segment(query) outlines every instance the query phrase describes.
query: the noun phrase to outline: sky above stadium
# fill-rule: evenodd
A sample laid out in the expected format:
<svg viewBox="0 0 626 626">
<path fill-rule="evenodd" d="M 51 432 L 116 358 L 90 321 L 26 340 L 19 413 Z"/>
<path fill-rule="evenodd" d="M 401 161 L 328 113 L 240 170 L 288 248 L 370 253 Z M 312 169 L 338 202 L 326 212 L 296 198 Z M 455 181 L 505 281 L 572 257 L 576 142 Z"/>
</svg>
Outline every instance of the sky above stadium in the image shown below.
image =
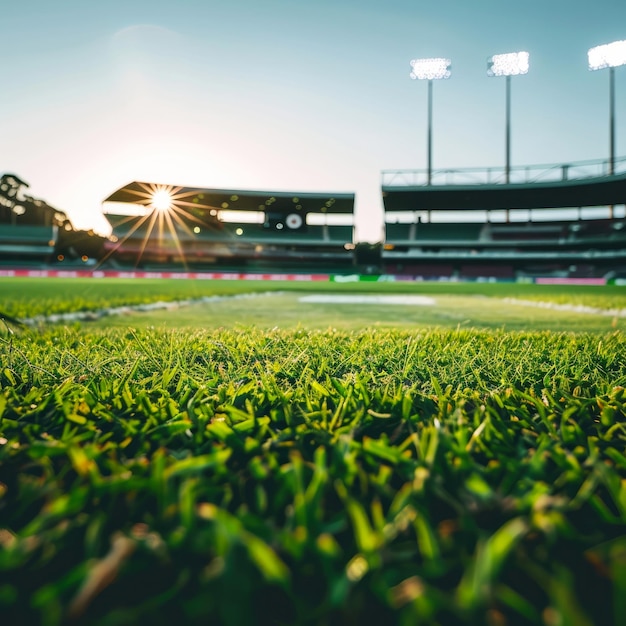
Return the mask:
<svg viewBox="0 0 626 626">
<path fill-rule="evenodd" d="M 379 240 L 382 210 L 381 170 L 423 168 L 427 165 L 427 84 L 409 79 L 411 58 L 446 57 L 452 60 L 452 78 L 434 83 L 433 124 L 433 168 L 504 166 L 505 154 L 505 79 L 486 76 L 486 60 L 490 55 L 522 50 L 530 52 L 530 73 L 512 78 L 511 156 L 512 166 L 608 158 L 609 146 L 609 70 L 590 72 L 587 67 L 588 48 L 626 38 L 626 1 L 597 0 L 593 3 L 567 0 L 441 0 L 434 2 L 399 0 L 176 0 L 109 0 L 100 3 L 81 0 L 25 0 L 1 4 L 0 39 L 3 79 L 0 101 L 0 173 L 14 173 L 30 183 L 30 193 L 65 211 L 77 227 L 106 231 L 101 202 L 116 189 L 135 179 L 177 185 L 250 190 L 355 192 L 359 240 Z M 615 69 L 617 156 L 626 155 L 626 66 Z"/>
</svg>

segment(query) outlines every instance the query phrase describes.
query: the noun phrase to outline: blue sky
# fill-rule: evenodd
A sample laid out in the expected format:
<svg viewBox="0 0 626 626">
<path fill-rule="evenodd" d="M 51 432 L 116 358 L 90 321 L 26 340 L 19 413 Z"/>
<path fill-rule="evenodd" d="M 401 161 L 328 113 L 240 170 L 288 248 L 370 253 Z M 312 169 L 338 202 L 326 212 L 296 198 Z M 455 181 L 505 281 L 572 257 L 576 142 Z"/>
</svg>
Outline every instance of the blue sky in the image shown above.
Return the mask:
<svg viewBox="0 0 626 626">
<path fill-rule="evenodd" d="M 0 172 L 13 172 L 30 183 L 32 194 L 67 212 L 78 227 L 102 229 L 101 200 L 131 180 L 211 187 L 297 191 L 356 191 L 359 239 L 378 239 L 381 220 L 380 174 L 385 169 L 426 167 L 426 83 L 409 79 L 411 58 L 442 56 L 452 59 L 452 78 L 434 84 L 433 166 L 437 168 L 504 165 L 504 79 L 486 77 L 487 56 L 524 49 L 530 52 L 530 73 L 512 79 L 512 165 L 607 158 L 608 154 L 608 71 L 587 71 L 587 48 L 626 38 L 626 1 L 598 0 L 593 3 L 558 0 L 529 0 L 523 3 L 504 0 L 377 1 L 363 0 L 270 1 L 234 0 L 110 0 L 100 3 L 77 0 L 24 0 L 2 6 L 0 53 L 4 70 L 0 106 Z M 616 69 L 617 155 L 626 155 L 626 67 Z"/>
</svg>

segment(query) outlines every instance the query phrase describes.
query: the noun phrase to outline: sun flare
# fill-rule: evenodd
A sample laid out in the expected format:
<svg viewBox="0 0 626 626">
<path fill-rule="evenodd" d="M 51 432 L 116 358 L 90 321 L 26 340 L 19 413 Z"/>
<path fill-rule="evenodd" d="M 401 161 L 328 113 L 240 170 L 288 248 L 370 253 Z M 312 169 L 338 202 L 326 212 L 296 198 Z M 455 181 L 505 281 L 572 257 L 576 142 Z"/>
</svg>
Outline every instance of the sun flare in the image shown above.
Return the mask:
<svg viewBox="0 0 626 626">
<path fill-rule="evenodd" d="M 172 206 L 172 196 L 169 191 L 163 189 L 159 189 L 153 193 L 151 200 L 151 205 L 158 211 L 169 211 Z"/>
<path fill-rule="evenodd" d="M 121 240 L 116 242 L 116 246 L 102 259 L 101 264 L 105 262 L 113 252 L 123 245 L 132 237 L 142 237 L 138 247 L 135 267 L 138 267 L 146 251 L 157 252 L 162 255 L 172 254 L 171 247 L 175 248 L 174 255 L 182 260 L 184 267 L 188 269 L 185 252 L 181 239 L 195 239 L 203 229 L 207 229 L 207 222 L 199 218 L 197 214 L 198 203 L 196 190 L 185 190 L 181 187 L 167 186 L 143 183 L 137 183 L 138 188 L 131 191 L 136 198 L 135 204 L 143 210 L 141 216 L 129 215 L 126 221 L 132 224 Z M 211 220 L 216 220 L 218 209 L 211 207 Z"/>
</svg>

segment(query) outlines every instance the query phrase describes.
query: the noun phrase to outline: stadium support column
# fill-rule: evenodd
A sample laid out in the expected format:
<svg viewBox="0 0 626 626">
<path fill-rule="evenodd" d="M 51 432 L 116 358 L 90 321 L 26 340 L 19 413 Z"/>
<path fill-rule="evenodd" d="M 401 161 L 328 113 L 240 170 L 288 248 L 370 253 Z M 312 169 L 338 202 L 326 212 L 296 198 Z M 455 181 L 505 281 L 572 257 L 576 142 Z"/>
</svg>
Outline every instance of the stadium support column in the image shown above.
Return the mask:
<svg viewBox="0 0 626 626">
<path fill-rule="evenodd" d="M 433 82 L 431 78 L 428 82 L 428 136 L 427 159 L 427 185 L 430 186 L 432 179 L 432 82 Z"/>
<path fill-rule="evenodd" d="M 609 84 L 610 112 L 609 110 L 610 126 L 609 130 L 610 138 L 610 150 L 609 173 L 612 176 L 615 172 L 615 69 L 612 65 L 609 69 Z"/>
<path fill-rule="evenodd" d="M 609 109 L 609 124 L 610 146 L 609 175 L 613 176 L 615 172 L 615 69 L 612 65 L 609 69 L 609 96 L 610 102 Z M 612 203 L 609 207 L 609 216 L 612 221 L 614 215 L 614 206 Z"/>
<path fill-rule="evenodd" d="M 506 75 L 506 101 L 505 105 L 506 115 L 505 146 L 505 182 L 508 186 L 510 182 L 510 111 L 511 108 L 510 103 L 510 96 L 511 88 L 510 75 Z M 510 223 L 510 209 L 507 205 L 506 212 L 506 223 Z"/>
<path fill-rule="evenodd" d="M 506 129 L 505 148 L 506 152 L 505 169 L 505 180 L 506 184 L 510 184 L 510 107 L 510 92 L 511 88 L 510 81 L 510 75 L 506 75 Z"/>
</svg>

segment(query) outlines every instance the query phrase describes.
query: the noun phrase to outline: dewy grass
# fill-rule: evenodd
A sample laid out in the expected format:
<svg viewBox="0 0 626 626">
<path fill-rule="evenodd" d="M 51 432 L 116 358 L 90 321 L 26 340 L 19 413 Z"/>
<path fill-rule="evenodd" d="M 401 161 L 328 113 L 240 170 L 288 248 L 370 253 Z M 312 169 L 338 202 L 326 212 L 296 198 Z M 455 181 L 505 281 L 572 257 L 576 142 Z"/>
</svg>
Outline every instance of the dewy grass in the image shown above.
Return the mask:
<svg viewBox="0 0 626 626">
<path fill-rule="evenodd" d="M 623 616 L 626 573 L 626 340 L 622 334 L 508 333 L 497 331 L 256 331 L 167 332 L 110 330 L 86 335 L 59 328 L 0 337 L 0 603 L 6 624 L 290 624 L 618 624 Z"/>
<path fill-rule="evenodd" d="M 323 329 L 331 325 L 339 329 L 356 331 L 366 328 L 470 328 L 520 330 L 546 330 L 584 332 L 604 332 L 626 326 L 626 288 L 614 286 L 599 287 L 461 283 L 457 284 L 420 283 L 319 283 L 272 281 L 233 281 L 125 279 L 75 279 L 0 278 L 0 314 L 26 319 L 43 326 L 53 323 L 71 323 L 54 316 L 79 312 L 90 320 L 81 322 L 83 332 L 94 332 L 106 327 L 124 327 L 227 328 L 242 327 Z M 300 297 L 310 293 L 331 295 L 345 292 L 351 294 L 426 294 L 435 301 L 435 306 L 403 306 L 327 304 L 300 302 Z M 568 297 L 572 303 L 602 309 L 596 314 L 592 314 L 516 305 L 505 300 L 513 296 L 521 300 L 558 303 Z M 208 297 L 215 301 L 172 309 L 108 315 L 110 308 L 142 305 L 144 309 L 157 302 L 199 301 Z M 271 294 L 242 304 L 238 297 Z"/>
<path fill-rule="evenodd" d="M 273 283 L 264 281 L 225 281 L 140 279 L 34 278 L 0 278 L 0 309 L 3 313 L 17 317 L 29 318 L 41 315 L 47 315 L 81 311 L 92 311 L 120 306 L 145 304 L 160 301 L 170 302 L 219 295 L 227 295 L 256 292 L 265 290 Z"/>
<path fill-rule="evenodd" d="M 31 278 L 0 278 L 0 312 L 18 318 L 81 311 L 91 311 L 119 306 L 144 304 L 159 301 L 169 302 L 211 296 L 288 290 L 293 292 L 366 293 L 415 294 L 466 296 L 485 296 L 495 298 L 513 298 L 540 301 L 577 304 L 608 309 L 626 309 L 626 286 L 576 286 L 513 284 L 409 282 L 369 283 L 348 283 L 284 281 L 254 281 L 151 279 Z"/>
</svg>

